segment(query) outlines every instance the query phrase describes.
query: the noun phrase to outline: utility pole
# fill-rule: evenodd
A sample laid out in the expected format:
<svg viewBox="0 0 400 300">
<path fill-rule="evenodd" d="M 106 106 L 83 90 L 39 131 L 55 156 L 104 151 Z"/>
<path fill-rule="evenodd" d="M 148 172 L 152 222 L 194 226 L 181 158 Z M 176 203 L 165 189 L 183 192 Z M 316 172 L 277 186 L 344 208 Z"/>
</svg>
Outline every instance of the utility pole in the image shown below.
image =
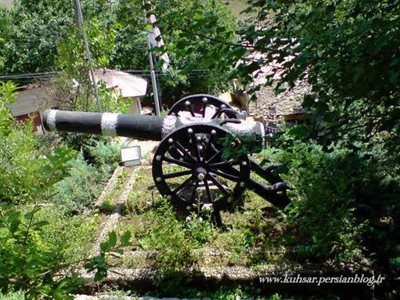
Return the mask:
<svg viewBox="0 0 400 300">
<path fill-rule="evenodd" d="M 77 25 L 82 31 L 82 32 L 86 54 L 88 60 L 90 73 L 91 81 L 92 81 L 96 100 L 99 111 L 102 112 L 102 106 L 99 97 L 97 89 L 97 85 L 94 74 L 93 63 L 86 32 L 84 25 L 83 16 L 81 7 L 80 0 L 75 0 L 74 2 L 75 16 L 75 21 Z"/>
<path fill-rule="evenodd" d="M 157 84 L 156 77 L 154 69 L 153 56 L 151 50 L 152 46 L 149 38 L 150 32 L 147 38 L 147 44 L 149 52 L 149 56 L 150 72 L 153 90 L 156 114 L 158 116 L 160 116 L 160 110 L 161 112 Z M 145 24 L 149 24 L 148 23 L 145 1 L 142 1 L 143 8 L 144 14 L 144 18 Z M 146 4 L 149 5 L 150 3 L 151 2 L 147 2 Z"/>
</svg>

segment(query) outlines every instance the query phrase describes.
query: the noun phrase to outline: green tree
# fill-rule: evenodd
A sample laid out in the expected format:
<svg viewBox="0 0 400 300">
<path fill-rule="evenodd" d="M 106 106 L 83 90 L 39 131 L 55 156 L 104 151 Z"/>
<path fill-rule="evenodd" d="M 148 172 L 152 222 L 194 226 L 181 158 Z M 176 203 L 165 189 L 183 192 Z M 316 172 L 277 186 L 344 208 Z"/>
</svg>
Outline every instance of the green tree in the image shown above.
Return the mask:
<svg viewBox="0 0 400 300">
<path fill-rule="evenodd" d="M 55 147 L 54 143 L 43 143 L 44 139 L 36 136 L 30 123 L 23 125 L 15 123 L 11 116 L 11 111 L 4 105 L 15 100 L 15 87 L 12 83 L 0 83 L 0 242 L 0 293 L 6 293 L 16 290 L 22 290 L 28 299 L 71 299 L 70 293 L 83 284 L 84 280 L 76 275 L 76 271 L 84 262 L 87 269 L 96 271 L 95 280 L 100 280 L 106 276 L 108 267 L 107 256 L 110 252 L 122 253 L 122 247 L 129 245 L 130 234 L 126 233 L 122 235 L 119 243 L 115 233 L 111 233 L 106 241 L 101 244 L 100 255 L 92 257 L 81 257 L 76 261 L 71 261 L 72 256 L 65 248 L 76 249 L 70 239 L 74 239 L 73 232 L 78 232 L 86 236 L 85 227 L 93 231 L 93 227 L 83 225 L 90 219 L 83 217 L 73 217 L 63 215 L 59 208 L 45 212 L 37 207 L 37 202 L 43 202 L 53 196 L 55 191 L 54 184 L 63 180 L 68 174 L 69 169 L 66 164 L 72 157 L 72 150 L 59 146 Z M 98 153 L 99 164 L 103 163 L 111 155 L 100 148 L 91 150 Z M 59 226 L 60 222 L 65 224 Z"/>
<path fill-rule="evenodd" d="M 290 129 L 279 139 L 277 145 L 285 149 L 287 157 L 297 162 L 297 166 L 292 165 L 291 173 L 300 170 L 306 165 L 311 166 L 300 175 L 304 180 L 296 194 L 300 201 L 291 207 L 303 210 L 295 218 L 300 224 L 311 225 L 318 216 L 332 222 L 332 215 L 324 206 L 330 202 L 321 201 L 310 216 L 302 209 L 316 204 L 326 195 L 332 195 L 333 188 L 342 188 L 342 207 L 338 207 L 339 202 L 335 200 L 333 208 L 335 212 L 346 212 L 336 219 L 339 223 L 348 220 L 354 220 L 354 224 L 361 223 L 368 224 L 361 233 L 361 240 L 364 253 L 374 260 L 379 268 L 385 267 L 390 272 L 399 270 L 399 214 L 398 193 L 400 185 L 399 155 L 400 77 L 400 22 L 400 1 L 382 1 L 350 0 L 346 1 L 320 0 L 289 1 L 285 0 L 265 1 L 248 1 L 249 9 L 256 12 L 255 23 L 241 31 L 243 39 L 249 43 L 254 51 L 263 54 L 263 59 L 250 61 L 243 56 L 241 66 L 235 71 L 238 77 L 251 80 L 248 75 L 264 66 L 275 66 L 267 76 L 267 84 L 275 86 L 277 92 L 292 87 L 302 80 L 310 84 L 311 92 L 304 98 L 303 107 L 307 110 L 308 124 Z M 336 232 L 330 228 L 324 235 L 318 230 L 309 233 L 318 240 L 325 236 L 331 236 Z M 346 152 L 345 164 L 334 156 Z M 298 148 L 298 140 L 302 140 L 305 151 Z M 351 174 L 352 179 L 343 184 L 344 178 Z M 303 152 L 305 156 L 300 159 L 296 156 Z M 314 174 L 308 174 L 309 170 L 315 169 Z M 330 161 L 328 165 L 324 162 L 327 157 Z M 279 79 L 273 80 L 278 73 Z M 319 183 L 314 182 L 320 176 Z"/>
<path fill-rule="evenodd" d="M 157 16 L 166 46 L 159 51 L 167 51 L 171 59 L 171 65 L 168 72 L 159 77 L 163 98 L 170 100 L 178 99 L 186 94 L 202 92 L 218 93 L 226 88 L 228 83 L 226 74 L 230 69 L 229 65 L 219 53 L 228 49 L 230 44 L 236 42 L 235 31 L 237 27 L 235 18 L 226 6 L 219 0 L 204 0 L 194 1 L 172 0 L 170 1 L 154 1 L 152 12 Z M 65 70 L 69 73 L 73 67 L 75 78 L 87 72 L 80 72 L 79 68 L 87 64 L 82 47 L 83 43 L 74 23 L 73 1 L 56 2 L 47 0 L 35 1 L 21 1 L 10 10 L 0 10 L 0 15 L 5 17 L 0 20 L 0 71 L 8 73 L 35 72 L 43 72 L 55 70 Z M 148 68 L 147 29 L 144 23 L 144 14 L 141 0 L 122 0 L 114 3 L 104 0 L 81 0 L 91 49 L 97 66 L 107 66 L 111 68 L 142 70 L 140 75 L 149 77 Z M 160 70 L 159 64 L 156 70 Z"/>
<path fill-rule="evenodd" d="M 229 48 L 231 43 L 236 43 L 237 20 L 225 5 L 221 1 L 204 0 L 192 1 L 170 0 L 168 1 L 152 1 L 152 5 L 147 8 L 147 14 L 153 13 L 157 19 L 156 26 L 160 27 L 165 46 L 154 50 L 155 56 L 166 51 L 169 55 L 171 62 L 167 73 L 159 77 L 161 86 L 162 98 L 169 103 L 179 99 L 184 95 L 188 94 L 209 92 L 217 94 L 221 91 L 226 89 L 228 84 L 227 73 L 230 69 L 230 65 L 222 58 L 221 53 Z M 141 0 L 123 0 L 118 2 L 116 9 L 118 24 L 117 42 L 112 59 L 112 64 L 123 69 L 149 69 L 147 51 L 146 31 L 149 27 L 144 25 L 144 14 Z M 161 70 L 161 63 L 157 63 L 157 69 Z"/>
<path fill-rule="evenodd" d="M 258 26 L 249 26 L 242 34 L 253 46 L 256 51 L 264 54 L 264 59 L 254 63 L 255 68 L 277 62 L 282 66 L 267 76 L 268 84 L 276 83 L 272 79 L 276 72 L 280 72 L 281 77 L 276 86 L 278 93 L 282 88 L 293 87 L 298 80 L 307 81 L 312 87 L 312 92 L 304 100 L 303 106 L 314 113 L 314 124 L 321 141 L 329 142 L 347 134 L 349 143 L 355 140 L 366 142 L 376 133 L 385 133 L 388 142 L 394 139 L 397 144 L 400 127 L 397 121 L 400 115 L 399 97 L 400 93 L 400 22 L 400 1 L 360 1 L 356 0 L 342 1 L 295 1 L 279 0 L 275 1 L 249 1 L 250 10 L 256 9 Z M 239 73 L 247 73 L 249 65 L 244 63 Z"/>
<path fill-rule="evenodd" d="M 35 72 L 46 72 L 56 69 L 55 59 L 57 54 L 57 44 L 67 37 L 69 30 L 74 26 L 74 12 L 73 1 L 53 1 L 49 0 L 31 1 L 18 1 L 10 9 L 0 8 L 0 29 L 2 29 L 0 33 L 0 58 L 0 72 L 12 73 Z M 90 20 L 98 15 L 102 15 L 104 26 L 110 19 L 106 17 L 110 10 L 110 6 L 107 0 L 81 0 L 85 20 Z"/>
</svg>

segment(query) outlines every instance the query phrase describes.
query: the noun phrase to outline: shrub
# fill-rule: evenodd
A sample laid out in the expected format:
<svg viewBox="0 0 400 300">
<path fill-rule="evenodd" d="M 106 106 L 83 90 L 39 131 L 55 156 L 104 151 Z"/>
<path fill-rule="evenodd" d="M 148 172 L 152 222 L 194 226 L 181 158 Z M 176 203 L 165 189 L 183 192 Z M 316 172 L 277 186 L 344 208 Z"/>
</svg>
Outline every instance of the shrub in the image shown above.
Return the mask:
<svg viewBox="0 0 400 300">
<path fill-rule="evenodd" d="M 292 203 L 286 210 L 287 216 L 286 220 L 291 231 L 287 240 L 289 244 L 297 247 L 299 255 L 309 259 L 321 259 L 334 258 L 344 260 L 352 258 L 359 253 L 361 237 L 364 226 L 356 223 L 354 212 L 356 204 L 354 186 L 359 171 L 360 161 L 359 157 L 347 149 L 334 149 L 330 152 L 325 152 L 322 147 L 312 143 L 295 142 L 292 147 L 287 150 L 279 151 L 274 153 L 270 149 L 269 154 L 275 155 L 286 166 L 287 180 L 294 186 L 294 193 L 292 193 Z"/>
<path fill-rule="evenodd" d="M 68 294 L 70 290 L 66 287 L 74 288 L 82 282 L 75 276 L 58 279 L 53 278 L 63 261 L 62 254 L 57 246 L 53 244 L 47 243 L 43 240 L 43 229 L 49 222 L 37 220 L 35 216 L 38 210 L 36 209 L 24 213 L 8 207 L 3 207 L 0 211 L 0 290 L 6 292 L 12 289 L 26 289 L 31 299 L 43 294 L 52 295 L 56 298 L 60 299 Z"/>
<path fill-rule="evenodd" d="M 15 86 L 10 83 L 0 83 L 0 202 L 12 203 L 14 204 L 31 202 L 36 201 L 39 197 L 42 199 L 48 196 L 49 187 L 55 182 L 64 176 L 66 171 L 63 167 L 66 161 L 71 159 L 72 153 L 69 149 L 60 147 L 56 149 L 47 141 L 39 139 L 33 132 L 33 127 L 31 123 L 23 124 L 15 123 L 11 115 L 11 111 L 4 105 L 15 100 Z"/>
<path fill-rule="evenodd" d="M 122 248 L 128 246 L 131 234 L 127 232 L 122 235 L 119 244 L 115 232 L 110 233 L 107 240 L 100 245 L 100 254 L 92 258 L 82 254 L 73 261 L 68 252 L 74 244 L 81 243 L 80 239 L 87 237 L 88 229 L 94 230 L 87 224 L 65 217 L 52 211 L 41 212 L 39 217 L 39 209 L 35 208 L 31 210 L 16 209 L 9 206 L 2 206 L 0 212 L 0 293 L 5 293 L 16 290 L 23 290 L 27 299 L 72 299 L 70 294 L 83 284 L 83 278 L 78 277 L 75 271 L 81 262 L 90 271 L 96 270 L 95 280 L 101 280 L 106 276 L 109 265 L 106 260 L 106 256 L 111 252 L 122 254 Z M 86 231 L 86 235 L 78 236 L 79 235 Z"/>
<path fill-rule="evenodd" d="M 80 260 L 87 257 L 88 252 L 92 246 L 92 243 L 96 237 L 98 222 L 97 216 L 89 213 L 73 216 L 66 215 L 64 212 L 57 207 L 51 206 L 40 209 L 37 214 L 37 221 L 47 221 L 48 224 L 42 233 L 42 237 L 44 242 L 55 246 L 66 262 L 71 262 Z"/>
<path fill-rule="evenodd" d="M 25 297 L 24 293 L 20 292 L 10 292 L 4 295 L 0 293 L 0 299 L 5 300 L 24 300 L 25 298 Z"/>
<path fill-rule="evenodd" d="M 69 169 L 69 176 L 58 182 L 54 186 L 54 195 L 51 200 L 57 204 L 62 205 L 68 212 L 82 212 L 87 207 L 91 206 L 93 202 L 100 194 L 103 188 L 104 184 L 109 178 L 116 165 L 119 158 L 118 145 L 114 144 L 106 144 L 102 141 L 96 141 L 93 146 L 88 146 L 87 150 L 92 159 L 90 164 L 84 160 L 82 152 L 75 160 L 69 162 L 66 167 Z"/>
<path fill-rule="evenodd" d="M 5 106 L 5 104 L 9 104 L 14 102 L 16 98 L 16 92 L 15 94 L 16 87 L 13 83 L 9 82 L 5 83 L 6 82 L 0 82 L 0 135 L 6 135 L 8 134 L 10 129 L 9 128 L 13 122 L 13 118 L 12 118 L 10 110 Z"/>
<path fill-rule="evenodd" d="M 70 149 L 63 147 L 56 148 L 41 144 L 41 140 L 37 138 L 33 132 L 32 123 L 26 124 L 15 124 L 7 136 L 3 136 L 0 140 L 0 199 L 8 203 L 29 203 L 39 200 L 43 200 L 49 197 L 50 188 L 53 183 L 63 178 L 68 170 L 64 168 L 65 163 L 71 159 L 74 154 Z"/>
<path fill-rule="evenodd" d="M 90 206 L 94 200 L 100 195 L 103 185 L 108 178 L 108 173 L 104 173 L 104 172 L 91 165 L 88 165 L 83 159 L 82 154 L 76 159 L 71 161 L 66 165 L 70 169 L 69 176 L 58 182 L 54 186 L 54 195 L 52 199 L 53 203 L 63 206 L 68 211 L 82 212 L 85 208 Z"/>
<path fill-rule="evenodd" d="M 166 275 L 180 271 L 186 271 L 194 262 L 194 255 L 192 251 L 191 242 L 186 236 L 181 222 L 176 217 L 170 205 L 167 201 L 163 200 L 159 202 L 159 207 L 154 210 L 148 212 L 148 217 L 154 221 L 143 236 L 143 237 L 140 241 L 141 248 L 148 250 L 159 250 L 156 260 L 157 267 L 161 275 Z"/>
<path fill-rule="evenodd" d="M 94 145 L 88 147 L 88 151 L 90 155 L 93 159 L 93 163 L 99 168 L 104 170 L 104 172 L 109 172 L 115 169 L 118 164 L 120 160 L 120 144 L 114 143 L 110 140 L 98 140 L 100 141 L 95 141 Z"/>
</svg>

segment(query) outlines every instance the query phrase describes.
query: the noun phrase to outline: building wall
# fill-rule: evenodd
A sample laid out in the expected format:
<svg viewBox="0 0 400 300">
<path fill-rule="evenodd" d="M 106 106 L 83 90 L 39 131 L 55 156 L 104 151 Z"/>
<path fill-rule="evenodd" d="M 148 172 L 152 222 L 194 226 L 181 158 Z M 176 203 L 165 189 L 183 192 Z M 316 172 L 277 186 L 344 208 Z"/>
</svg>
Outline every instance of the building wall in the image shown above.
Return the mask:
<svg viewBox="0 0 400 300">
<path fill-rule="evenodd" d="M 5 105 L 10 108 L 14 116 L 26 115 L 33 112 L 42 111 L 47 108 L 50 101 L 50 96 L 46 87 L 39 87 L 37 88 L 29 89 L 18 92 L 17 97 L 14 103 Z"/>
</svg>

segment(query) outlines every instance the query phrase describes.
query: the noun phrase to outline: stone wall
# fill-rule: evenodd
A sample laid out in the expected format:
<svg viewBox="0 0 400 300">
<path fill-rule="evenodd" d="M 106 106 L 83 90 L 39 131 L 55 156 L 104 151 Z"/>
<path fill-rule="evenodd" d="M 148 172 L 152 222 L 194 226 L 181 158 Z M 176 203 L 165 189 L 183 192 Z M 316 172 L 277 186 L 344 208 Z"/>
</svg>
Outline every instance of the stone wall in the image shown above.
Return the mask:
<svg viewBox="0 0 400 300">
<path fill-rule="evenodd" d="M 292 115 L 301 113 L 304 111 L 301 107 L 304 95 L 310 91 L 310 86 L 300 81 L 295 87 L 280 94 L 276 95 L 273 87 L 265 86 L 257 93 L 257 100 L 249 102 L 249 114 L 255 119 L 262 122 L 266 125 L 268 131 L 272 133 L 278 129 L 280 120 L 283 120 L 284 116 Z"/>
</svg>

